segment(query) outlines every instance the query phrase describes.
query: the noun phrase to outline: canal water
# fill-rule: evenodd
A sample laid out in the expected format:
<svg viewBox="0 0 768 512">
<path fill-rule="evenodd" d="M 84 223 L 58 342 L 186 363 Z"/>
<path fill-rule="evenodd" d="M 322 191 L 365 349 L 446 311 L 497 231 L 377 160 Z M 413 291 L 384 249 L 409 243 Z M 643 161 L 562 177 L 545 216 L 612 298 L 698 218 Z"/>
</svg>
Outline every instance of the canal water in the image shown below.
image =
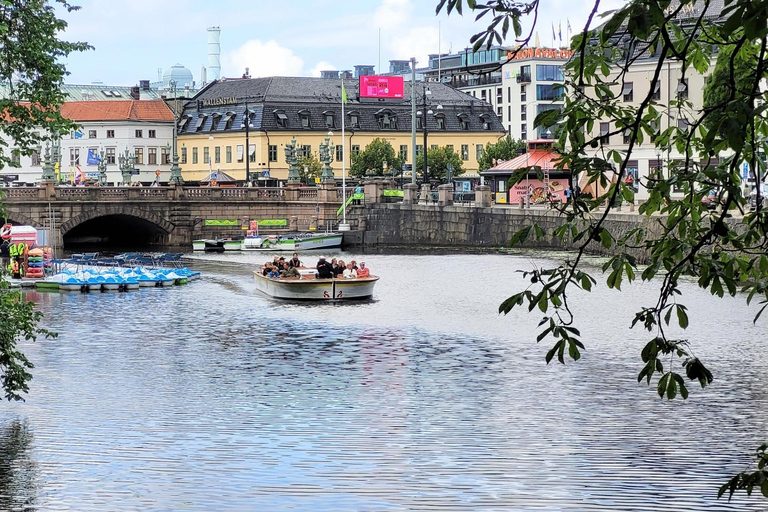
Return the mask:
<svg viewBox="0 0 768 512">
<path fill-rule="evenodd" d="M 716 377 L 711 389 L 692 389 L 688 401 L 665 402 L 635 378 L 641 366 L 639 351 L 649 335 L 628 328 L 636 309 L 653 301 L 655 286 L 641 283 L 618 293 L 603 287 L 571 298 L 588 348 L 580 361 L 565 366 L 543 362 L 548 345 L 534 343 L 539 314 L 496 315 L 498 304 L 524 283 L 517 270 L 544 263 L 545 254 L 343 254 L 344 259 L 364 260 L 380 278 L 373 301 L 353 304 L 298 304 L 275 302 L 255 292 L 249 271 L 267 254 L 197 255 L 193 264 L 205 273 L 203 279 L 187 286 L 116 294 L 30 294 L 45 314 L 44 324 L 60 336 L 22 345 L 36 367 L 27 402 L 0 405 L 0 510 L 45 511 L 498 511 L 635 511 L 768 510 L 761 498 L 716 501 L 716 490 L 729 476 L 748 467 L 748 454 L 768 437 L 768 407 L 763 375 L 768 367 L 768 335 L 765 323 L 751 324 L 755 311 L 740 299 L 715 299 L 687 284 L 682 302 L 691 310 L 690 337 L 697 355 L 708 362 Z"/>
</svg>

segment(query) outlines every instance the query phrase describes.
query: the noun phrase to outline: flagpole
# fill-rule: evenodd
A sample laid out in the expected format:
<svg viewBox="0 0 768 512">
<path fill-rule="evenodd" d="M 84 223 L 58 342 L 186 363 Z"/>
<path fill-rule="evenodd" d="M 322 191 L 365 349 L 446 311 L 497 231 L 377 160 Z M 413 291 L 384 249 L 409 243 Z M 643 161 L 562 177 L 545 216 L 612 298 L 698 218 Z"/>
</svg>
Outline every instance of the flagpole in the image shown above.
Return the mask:
<svg viewBox="0 0 768 512">
<path fill-rule="evenodd" d="M 342 114 L 341 118 L 342 136 L 342 192 L 343 229 L 340 225 L 340 230 L 349 230 L 349 226 L 347 225 L 346 214 L 346 207 L 347 203 L 346 192 L 346 161 L 348 154 L 346 149 L 345 126 L 345 96 L 344 79 L 342 76 L 342 96 L 341 100 L 342 104 Z"/>
</svg>

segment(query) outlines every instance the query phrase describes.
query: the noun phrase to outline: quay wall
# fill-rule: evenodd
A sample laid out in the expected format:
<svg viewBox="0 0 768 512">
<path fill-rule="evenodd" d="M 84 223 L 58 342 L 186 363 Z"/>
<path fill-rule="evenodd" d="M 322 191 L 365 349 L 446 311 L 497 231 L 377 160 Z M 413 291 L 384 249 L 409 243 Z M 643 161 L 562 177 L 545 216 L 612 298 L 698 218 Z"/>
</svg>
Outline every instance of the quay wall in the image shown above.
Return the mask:
<svg viewBox="0 0 768 512">
<path fill-rule="evenodd" d="M 535 223 L 545 230 L 547 236 L 536 242 L 532 235 L 524 247 L 568 250 L 578 246 L 569 240 L 563 243 L 552 236 L 552 231 L 564 223 L 564 217 L 555 211 L 534 209 L 526 210 L 510 207 L 493 207 L 487 208 L 409 204 L 367 204 L 361 215 L 360 227 L 364 232 L 358 231 L 347 239 L 350 243 L 366 246 L 380 245 L 425 247 L 432 246 L 450 246 L 471 248 L 492 247 L 507 247 L 513 234 L 519 230 Z M 619 237 L 638 227 L 645 227 L 651 236 L 660 233 L 659 217 L 648 218 L 633 212 L 612 212 L 608 216 L 604 225 L 614 236 Z M 589 253 L 606 255 L 614 253 L 614 249 L 605 250 L 598 240 L 589 245 Z M 648 255 L 644 249 L 628 249 L 627 252 L 638 258 L 640 262 L 647 260 Z"/>
</svg>

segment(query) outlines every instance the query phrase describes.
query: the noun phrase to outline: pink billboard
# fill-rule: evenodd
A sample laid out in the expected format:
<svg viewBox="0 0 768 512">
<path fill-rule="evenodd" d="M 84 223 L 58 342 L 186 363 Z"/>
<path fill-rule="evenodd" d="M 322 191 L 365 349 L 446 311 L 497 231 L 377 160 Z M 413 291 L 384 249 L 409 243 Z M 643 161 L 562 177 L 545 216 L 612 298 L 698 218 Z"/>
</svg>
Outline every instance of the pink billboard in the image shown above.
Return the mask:
<svg viewBox="0 0 768 512">
<path fill-rule="evenodd" d="M 512 187 L 509 191 L 509 204 L 518 204 L 521 198 L 525 200 L 527 190 L 530 189 L 531 197 L 531 204 L 543 204 L 547 202 L 547 194 L 543 181 L 536 179 L 528 179 L 526 184 L 525 180 Z M 557 201 L 566 202 L 565 190 L 568 186 L 568 179 L 549 179 L 549 191 L 551 199 Z"/>
<path fill-rule="evenodd" d="M 402 99 L 404 95 L 404 84 L 403 77 L 389 76 L 359 76 L 359 89 L 361 98 L 381 98 Z"/>
</svg>

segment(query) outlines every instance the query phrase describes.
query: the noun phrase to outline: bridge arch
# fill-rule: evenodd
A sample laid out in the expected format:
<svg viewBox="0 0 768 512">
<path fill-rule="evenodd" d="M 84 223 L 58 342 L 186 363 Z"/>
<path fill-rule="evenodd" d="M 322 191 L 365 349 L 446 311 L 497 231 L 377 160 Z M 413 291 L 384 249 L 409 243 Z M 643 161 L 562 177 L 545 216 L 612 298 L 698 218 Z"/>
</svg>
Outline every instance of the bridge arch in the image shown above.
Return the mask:
<svg viewBox="0 0 768 512">
<path fill-rule="evenodd" d="M 40 223 L 27 216 L 14 211 L 6 205 L 5 210 L 5 221 L 15 225 L 25 225 L 34 227 L 40 229 L 44 228 Z"/>
<path fill-rule="evenodd" d="M 101 205 L 73 217 L 60 225 L 60 233 L 64 246 L 81 245 L 105 244 L 113 247 L 136 248 L 153 245 L 167 245 L 170 240 L 170 235 L 175 226 L 160 216 L 145 209 L 141 209 L 126 205 Z"/>
<path fill-rule="evenodd" d="M 170 234 L 174 230 L 174 225 L 161 217 L 145 210 L 131 207 L 121 206 L 113 206 L 105 205 L 82 213 L 61 224 L 60 229 L 61 234 L 65 235 L 74 228 L 86 222 L 100 217 L 113 216 L 124 216 L 133 217 L 144 220 L 154 225 L 166 234 Z"/>
</svg>

